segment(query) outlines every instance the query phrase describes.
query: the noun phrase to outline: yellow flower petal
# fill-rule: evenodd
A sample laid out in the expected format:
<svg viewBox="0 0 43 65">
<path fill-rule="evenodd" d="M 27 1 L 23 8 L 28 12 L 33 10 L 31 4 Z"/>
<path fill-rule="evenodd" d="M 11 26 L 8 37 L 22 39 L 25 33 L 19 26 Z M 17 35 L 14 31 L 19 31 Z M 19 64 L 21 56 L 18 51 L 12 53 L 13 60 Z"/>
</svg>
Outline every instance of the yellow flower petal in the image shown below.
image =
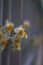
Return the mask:
<svg viewBox="0 0 43 65">
<path fill-rule="evenodd" d="M 3 37 L 3 34 L 1 32 L 0 35 L 0 41 Z"/>
<path fill-rule="evenodd" d="M 18 31 L 18 35 L 23 36 L 24 30 L 22 29 Z"/>
<path fill-rule="evenodd" d="M 18 47 L 19 49 L 19 45 L 15 45 L 16 50 Z"/>
<path fill-rule="evenodd" d="M 2 46 L 5 46 L 7 44 L 7 40 L 5 39 L 3 39 L 1 43 L 2 43 Z"/>
<path fill-rule="evenodd" d="M 20 45 L 15 45 L 15 50 L 21 50 L 21 49 Z"/>
<path fill-rule="evenodd" d="M 24 34 L 24 38 L 27 38 L 27 35 L 25 31 Z"/>
<path fill-rule="evenodd" d="M 17 38 L 14 40 L 15 44 L 19 44 L 20 42 L 20 38 Z"/>
</svg>

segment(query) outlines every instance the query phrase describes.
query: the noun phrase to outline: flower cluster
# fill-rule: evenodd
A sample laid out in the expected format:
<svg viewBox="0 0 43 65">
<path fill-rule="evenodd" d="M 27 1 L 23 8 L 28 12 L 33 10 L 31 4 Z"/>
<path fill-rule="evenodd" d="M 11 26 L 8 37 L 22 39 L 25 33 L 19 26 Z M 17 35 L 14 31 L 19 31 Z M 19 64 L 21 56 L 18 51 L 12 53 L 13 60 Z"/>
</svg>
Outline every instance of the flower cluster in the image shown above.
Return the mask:
<svg viewBox="0 0 43 65">
<path fill-rule="evenodd" d="M 25 30 L 26 30 L 26 28 L 30 27 L 30 23 L 28 21 L 24 21 L 23 24 L 15 28 L 14 24 L 13 23 L 8 21 L 7 19 L 6 22 L 4 26 L 0 27 L 0 46 L 5 46 L 10 43 L 8 43 L 9 38 L 11 40 L 13 45 L 16 51 L 17 50 L 21 50 L 21 39 L 24 38 L 26 39 L 28 36 Z M 12 31 L 14 32 L 12 36 L 11 37 Z M 14 35 L 14 33 L 15 33 L 15 34 Z"/>
</svg>

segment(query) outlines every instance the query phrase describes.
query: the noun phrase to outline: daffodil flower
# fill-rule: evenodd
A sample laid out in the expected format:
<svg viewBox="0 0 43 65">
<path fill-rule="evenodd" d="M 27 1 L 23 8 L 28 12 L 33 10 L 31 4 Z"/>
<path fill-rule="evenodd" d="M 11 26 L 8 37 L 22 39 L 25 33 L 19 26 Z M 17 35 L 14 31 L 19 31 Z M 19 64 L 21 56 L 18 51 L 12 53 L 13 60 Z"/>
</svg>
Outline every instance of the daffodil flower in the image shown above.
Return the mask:
<svg viewBox="0 0 43 65">
<path fill-rule="evenodd" d="M 16 28 L 15 27 L 14 32 L 22 38 L 24 37 L 25 38 L 29 37 L 28 36 L 23 28 Z"/>
<path fill-rule="evenodd" d="M 15 35 L 15 36 L 11 38 L 14 44 L 18 44 L 21 43 L 21 37 L 19 35 Z"/>
<path fill-rule="evenodd" d="M 7 44 L 7 39 L 2 39 L 1 44 L 2 46 L 6 46 Z"/>
<path fill-rule="evenodd" d="M 10 22 L 7 21 L 9 20 L 7 20 L 5 25 L 8 32 L 12 32 L 12 30 L 14 26 L 14 24 Z"/>
<path fill-rule="evenodd" d="M 22 43 L 21 42 L 20 38 L 15 38 L 14 43 L 15 41 L 15 45 L 16 44 Z"/>
<path fill-rule="evenodd" d="M 15 35 L 12 40 L 13 40 L 13 43 L 15 50 L 21 50 L 21 37 L 19 35 Z"/>
<path fill-rule="evenodd" d="M 20 45 L 15 45 L 14 48 L 15 46 L 15 50 L 21 50 L 21 49 Z"/>
<path fill-rule="evenodd" d="M 21 25 L 18 27 L 14 28 L 14 32 L 17 33 L 19 32 L 17 31 L 23 29 L 24 30 L 23 26 Z"/>
<path fill-rule="evenodd" d="M 30 22 L 28 21 L 24 21 L 23 24 L 24 29 L 25 28 L 29 28 L 30 26 Z"/>
</svg>

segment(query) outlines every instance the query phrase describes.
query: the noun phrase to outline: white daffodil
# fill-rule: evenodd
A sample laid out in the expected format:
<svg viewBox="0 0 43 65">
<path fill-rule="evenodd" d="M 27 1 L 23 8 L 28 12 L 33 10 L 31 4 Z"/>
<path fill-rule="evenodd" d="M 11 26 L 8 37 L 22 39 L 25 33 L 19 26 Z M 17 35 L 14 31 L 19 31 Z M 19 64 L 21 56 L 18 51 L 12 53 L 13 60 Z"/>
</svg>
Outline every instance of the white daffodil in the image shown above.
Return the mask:
<svg viewBox="0 0 43 65">
<path fill-rule="evenodd" d="M 18 27 L 14 28 L 14 32 L 17 33 L 19 32 L 17 31 L 23 29 L 23 26 L 21 25 Z"/>
<path fill-rule="evenodd" d="M 21 47 L 19 45 L 15 45 L 15 50 L 21 50 Z"/>
<path fill-rule="evenodd" d="M 14 24 L 10 22 L 9 23 L 7 19 L 6 22 L 6 24 L 5 25 L 8 32 L 12 32 L 12 30 L 14 26 Z"/>
<path fill-rule="evenodd" d="M 24 21 L 23 24 L 24 29 L 25 28 L 29 28 L 30 26 L 30 22 L 28 21 Z"/>
<path fill-rule="evenodd" d="M 14 32 L 21 37 L 23 37 L 24 28 L 23 28 L 21 24 L 20 26 L 14 29 Z"/>
<path fill-rule="evenodd" d="M 21 37 L 19 35 L 15 35 L 13 38 L 11 38 L 14 44 L 18 44 L 21 43 Z"/>
<path fill-rule="evenodd" d="M 7 39 L 2 39 L 1 41 L 1 45 L 4 46 L 8 45 L 7 44 Z"/>
<path fill-rule="evenodd" d="M 15 35 L 13 39 L 13 43 L 15 50 L 21 50 L 21 45 L 20 47 L 21 43 L 21 37 L 19 35 Z"/>
<path fill-rule="evenodd" d="M 19 45 L 21 43 L 21 39 L 18 37 L 19 38 L 15 38 L 14 41 L 15 45 Z"/>
<path fill-rule="evenodd" d="M 25 31 L 25 30 L 21 24 L 20 26 L 14 29 L 14 32 L 22 38 L 24 37 L 25 38 L 29 37 L 28 36 Z"/>
</svg>

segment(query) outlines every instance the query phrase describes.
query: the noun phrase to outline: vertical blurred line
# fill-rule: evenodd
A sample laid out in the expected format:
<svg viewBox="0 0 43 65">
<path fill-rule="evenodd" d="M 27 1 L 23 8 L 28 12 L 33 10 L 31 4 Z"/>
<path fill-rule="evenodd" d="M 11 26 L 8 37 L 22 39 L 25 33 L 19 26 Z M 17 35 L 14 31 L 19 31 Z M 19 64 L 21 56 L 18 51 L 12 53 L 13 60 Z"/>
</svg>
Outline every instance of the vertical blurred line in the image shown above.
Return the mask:
<svg viewBox="0 0 43 65">
<path fill-rule="evenodd" d="M 5 20 L 8 19 L 8 0 L 3 0 L 3 24 L 2 22 L 3 26 L 5 24 Z"/>
<path fill-rule="evenodd" d="M 12 0 L 8 0 L 8 20 L 11 21 L 12 15 Z M 7 65 L 10 65 L 10 59 L 11 61 L 10 56 L 11 55 L 10 52 L 11 48 L 9 46 L 9 51 L 7 61 Z"/>
<path fill-rule="evenodd" d="M 38 49 L 37 60 L 35 65 L 42 65 L 42 43 Z"/>
<path fill-rule="evenodd" d="M 12 0 L 8 0 L 8 5 L 7 3 L 8 9 L 8 18 L 9 22 L 11 22 L 12 16 Z M 9 58 L 11 57 L 11 56 L 10 52 L 11 48 L 9 46 L 9 50 L 8 55 L 6 59 L 7 59 L 7 63 L 5 64 L 10 65 L 10 60 L 13 60 Z"/>
<path fill-rule="evenodd" d="M 3 0 L 1 0 L 1 27 L 2 25 L 3 21 L 2 23 L 3 19 Z"/>
<path fill-rule="evenodd" d="M 20 21 L 24 20 L 23 19 L 23 0 L 21 0 L 21 16 Z"/>
<path fill-rule="evenodd" d="M 43 65 L 43 16 L 42 18 L 42 65 Z"/>
<path fill-rule="evenodd" d="M 8 19 L 10 23 L 12 20 L 12 0 L 8 0 Z M 10 63 L 11 58 L 10 60 L 11 54 L 10 55 L 11 51 L 10 53 L 11 49 L 9 46 L 9 51 L 7 61 L 7 65 L 10 65 L 11 61 Z"/>
<path fill-rule="evenodd" d="M 43 8 L 43 0 L 41 0 L 42 6 L 42 10 Z"/>
<path fill-rule="evenodd" d="M 43 18 L 40 14 L 40 21 L 41 33 L 43 32 L 43 19 L 42 21 Z"/>
<path fill-rule="evenodd" d="M 41 34 L 42 36 L 42 65 L 43 65 L 43 33 Z"/>
<path fill-rule="evenodd" d="M 21 0 L 21 5 L 20 12 L 21 10 L 20 14 L 21 13 L 20 17 L 21 15 L 20 20 L 22 23 L 23 21 L 22 22 L 23 18 L 23 0 Z M 22 56 L 21 58 L 22 53 L 22 49 L 20 50 L 19 59 L 19 65 L 23 64 L 21 63 L 22 61 Z"/>
<path fill-rule="evenodd" d="M 10 65 L 10 47 L 9 50 L 8 55 L 6 59 L 7 60 L 6 63 L 8 65 Z"/>
<path fill-rule="evenodd" d="M 12 17 L 12 0 L 8 0 L 8 20 L 11 21 Z"/>
<path fill-rule="evenodd" d="M 41 0 L 41 5 L 42 15 L 43 17 L 43 0 Z"/>
<path fill-rule="evenodd" d="M 1 65 L 1 51 L 0 53 L 0 65 Z"/>
</svg>

